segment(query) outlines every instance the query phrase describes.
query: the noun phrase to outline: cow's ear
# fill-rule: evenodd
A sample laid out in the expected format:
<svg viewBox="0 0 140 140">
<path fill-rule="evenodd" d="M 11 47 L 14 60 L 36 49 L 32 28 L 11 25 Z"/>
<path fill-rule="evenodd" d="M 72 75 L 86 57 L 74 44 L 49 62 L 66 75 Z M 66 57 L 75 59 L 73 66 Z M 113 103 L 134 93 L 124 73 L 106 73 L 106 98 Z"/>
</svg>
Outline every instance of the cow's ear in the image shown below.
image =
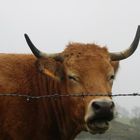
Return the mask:
<svg viewBox="0 0 140 140">
<path fill-rule="evenodd" d="M 118 72 L 119 65 L 119 61 L 111 61 L 111 65 L 113 66 L 115 74 L 116 74 L 117 70 Z"/>
<path fill-rule="evenodd" d="M 59 81 L 63 80 L 65 75 L 64 71 L 64 67 L 62 62 L 60 61 L 56 61 L 55 59 L 51 58 L 40 58 L 42 59 L 38 59 L 37 64 L 37 66 L 42 73 L 54 79 Z"/>
</svg>

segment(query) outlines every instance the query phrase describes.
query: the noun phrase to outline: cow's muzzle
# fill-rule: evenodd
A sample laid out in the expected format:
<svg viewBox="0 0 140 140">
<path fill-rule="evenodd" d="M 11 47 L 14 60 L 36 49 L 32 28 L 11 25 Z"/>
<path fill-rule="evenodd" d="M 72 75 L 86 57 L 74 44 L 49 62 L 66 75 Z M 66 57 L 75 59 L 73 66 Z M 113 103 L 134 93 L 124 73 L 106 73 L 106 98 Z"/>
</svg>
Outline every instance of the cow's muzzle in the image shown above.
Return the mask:
<svg viewBox="0 0 140 140">
<path fill-rule="evenodd" d="M 93 101 L 89 104 L 86 114 L 85 118 L 86 126 L 88 131 L 94 134 L 99 133 L 104 133 L 109 127 L 109 121 L 111 121 L 114 117 L 114 106 L 115 106 L 113 101 L 111 100 L 96 100 L 98 101 Z"/>
</svg>

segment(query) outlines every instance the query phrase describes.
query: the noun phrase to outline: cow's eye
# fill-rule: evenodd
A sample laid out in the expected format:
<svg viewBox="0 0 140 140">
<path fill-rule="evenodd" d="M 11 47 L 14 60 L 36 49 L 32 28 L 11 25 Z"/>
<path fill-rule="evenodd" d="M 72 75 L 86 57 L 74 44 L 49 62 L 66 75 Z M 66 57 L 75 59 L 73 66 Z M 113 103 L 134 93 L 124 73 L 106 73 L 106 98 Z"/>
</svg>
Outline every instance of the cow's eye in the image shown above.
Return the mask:
<svg viewBox="0 0 140 140">
<path fill-rule="evenodd" d="M 78 78 L 76 76 L 68 75 L 68 79 L 74 81 L 78 82 Z"/>
<path fill-rule="evenodd" d="M 114 80 L 115 76 L 116 75 L 111 75 L 109 79 L 110 80 Z"/>
</svg>

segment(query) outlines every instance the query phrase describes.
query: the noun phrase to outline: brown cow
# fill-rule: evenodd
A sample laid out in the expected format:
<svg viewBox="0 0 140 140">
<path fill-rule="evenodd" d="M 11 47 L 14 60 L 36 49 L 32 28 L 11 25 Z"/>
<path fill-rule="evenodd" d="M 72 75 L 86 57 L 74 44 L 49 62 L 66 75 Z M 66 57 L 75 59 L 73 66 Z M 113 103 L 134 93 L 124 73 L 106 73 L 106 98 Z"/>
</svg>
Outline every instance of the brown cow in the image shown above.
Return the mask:
<svg viewBox="0 0 140 140">
<path fill-rule="evenodd" d="M 14 93 L 38 96 L 58 94 L 74 94 L 81 93 L 107 94 L 111 94 L 113 82 L 118 66 L 118 61 L 129 57 L 137 48 L 140 36 L 140 26 L 139 26 L 134 40 L 131 46 L 127 50 L 117 53 L 109 53 L 107 49 L 94 44 L 85 44 L 75 43 L 69 44 L 67 48 L 61 53 L 52 55 L 48 55 L 39 51 L 33 44 L 27 35 L 25 35 L 26 40 L 33 53 L 36 57 L 32 55 L 18 54 L 0 54 L 0 93 Z M 0 140 L 73 140 L 78 133 L 83 130 L 88 131 L 94 134 L 99 133 L 104 133 L 109 127 L 109 121 L 113 120 L 114 108 L 114 104 L 110 96 L 101 96 L 69 97 L 61 97 L 46 99 L 48 98 L 34 99 L 28 101 L 24 98 L 20 97 L 0 96 Z"/>
</svg>

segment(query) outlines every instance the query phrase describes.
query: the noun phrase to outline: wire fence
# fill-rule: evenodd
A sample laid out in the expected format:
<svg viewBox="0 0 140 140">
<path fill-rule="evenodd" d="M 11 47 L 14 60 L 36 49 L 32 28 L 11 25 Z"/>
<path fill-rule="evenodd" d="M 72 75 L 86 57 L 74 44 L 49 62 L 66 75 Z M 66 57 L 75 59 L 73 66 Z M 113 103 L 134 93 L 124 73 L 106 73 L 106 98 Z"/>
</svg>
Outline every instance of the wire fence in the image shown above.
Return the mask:
<svg viewBox="0 0 140 140">
<path fill-rule="evenodd" d="M 0 96 L 6 97 L 10 96 L 11 97 L 19 97 L 26 98 L 28 102 L 30 99 L 40 99 L 44 98 L 48 99 L 52 98 L 59 99 L 61 97 L 79 97 L 94 96 L 106 96 L 113 97 L 128 96 L 140 96 L 140 93 L 135 93 L 127 94 L 123 93 L 125 94 L 99 94 L 87 93 L 73 94 L 51 94 L 38 96 L 34 95 L 20 94 L 14 93 L 10 93 L 6 94 L 8 93 L 4 94 L 6 93 L 0 93 Z"/>
</svg>

